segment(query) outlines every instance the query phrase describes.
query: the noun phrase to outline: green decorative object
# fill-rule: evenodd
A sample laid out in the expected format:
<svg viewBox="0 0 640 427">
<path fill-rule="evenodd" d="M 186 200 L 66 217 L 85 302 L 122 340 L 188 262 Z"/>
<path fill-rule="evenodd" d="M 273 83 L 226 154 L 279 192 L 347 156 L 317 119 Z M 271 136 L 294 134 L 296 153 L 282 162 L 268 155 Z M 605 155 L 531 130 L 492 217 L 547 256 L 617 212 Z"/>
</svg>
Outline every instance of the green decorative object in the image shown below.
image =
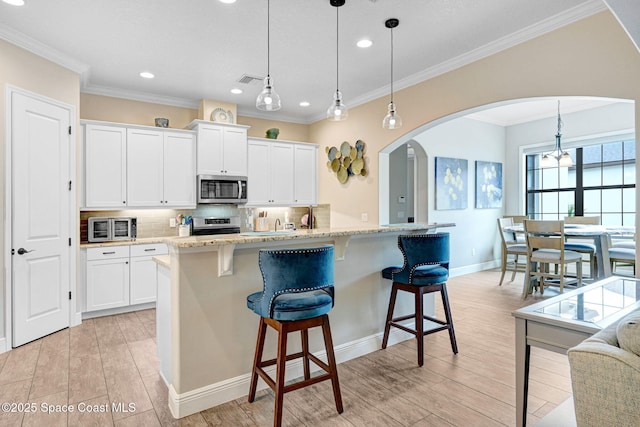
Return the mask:
<svg viewBox="0 0 640 427">
<path fill-rule="evenodd" d="M 271 128 L 266 131 L 266 138 L 271 139 L 277 139 L 279 134 L 279 129 L 277 128 Z"/>
<path fill-rule="evenodd" d="M 361 140 L 357 140 L 353 147 L 348 141 L 342 142 L 339 147 L 334 146 L 330 147 L 325 147 L 325 152 L 328 158 L 327 164 L 327 168 L 336 174 L 338 181 L 342 184 L 346 183 L 349 177 L 356 175 L 365 176 L 369 173 L 365 167 L 365 160 L 364 155 L 366 144 Z"/>
</svg>

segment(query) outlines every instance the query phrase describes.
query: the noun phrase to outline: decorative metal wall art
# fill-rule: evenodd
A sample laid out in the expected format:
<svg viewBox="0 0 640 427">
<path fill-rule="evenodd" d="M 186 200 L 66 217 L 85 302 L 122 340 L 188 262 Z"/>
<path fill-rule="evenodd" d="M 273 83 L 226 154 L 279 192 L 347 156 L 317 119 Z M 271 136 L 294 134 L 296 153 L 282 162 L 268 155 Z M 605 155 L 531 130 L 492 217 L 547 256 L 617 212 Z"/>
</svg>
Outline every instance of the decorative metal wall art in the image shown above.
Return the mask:
<svg viewBox="0 0 640 427">
<path fill-rule="evenodd" d="M 351 146 L 346 140 L 338 148 L 334 146 L 325 148 L 328 157 L 327 166 L 331 171 L 336 173 L 337 178 L 340 183 L 345 183 L 350 176 L 357 175 L 366 176 L 368 172 L 365 166 L 365 160 L 364 155 L 366 144 L 361 140 L 357 140 L 355 146 Z"/>
</svg>

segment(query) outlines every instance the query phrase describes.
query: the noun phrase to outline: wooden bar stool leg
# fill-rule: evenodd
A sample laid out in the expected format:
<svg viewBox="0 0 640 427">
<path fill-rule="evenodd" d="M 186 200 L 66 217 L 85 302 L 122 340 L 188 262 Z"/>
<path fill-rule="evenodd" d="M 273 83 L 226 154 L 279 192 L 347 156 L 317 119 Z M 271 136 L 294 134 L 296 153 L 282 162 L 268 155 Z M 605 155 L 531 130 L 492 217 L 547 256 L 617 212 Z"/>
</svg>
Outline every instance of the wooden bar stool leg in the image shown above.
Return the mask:
<svg viewBox="0 0 640 427">
<path fill-rule="evenodd" d="M 422 286 L 417 288 L 414 294 L 415 298 L 415 318 L 416 336 L 417 342 L 418 360 L 418 364 L 420 367 L 423 366 L 424 360 L 424 333 L 423 310 L 423 290 Z"/>
<path fill-rule="evenodd" d="M 257 368 L 260 364 L 262 360 L 263 349 L 266 335 L 266 331 L 267 325 L 263 318 L 261 317 L 259 322 L 259 326 L 257 340 L 256 349 L 255 353 L 253 366 L 252 371 L 252 375 L 249 392 L 248 399 L 250 403 L 254 401 L 256 392 L 258 377 Z"/>
<path fill-rule="evenodd" d="M 337 366 L 335 358 L 330 327 L 329 319 L 326 313 L 323 317 L 322 327 L 328 363 L 330 370 L 331 380 L 337 412 L 342 414 L 343 410 L 343 407 L 338 377 Z"/>
<path fill-rule="evenodd" d="M 274 427 L 280 427 L 282 422 L 283 400 L 284 396 L 285 380 L 286 350 L 287 343 L 288 329 L 285 323 L 278 322 L 278 343 L 276 369 L 275 394 L 274 423 Z"/>
<path fill-rule="evenodd" d="M 395 283 L 392 286 L 392 287 L 386 320 L 385 327 L 382 344 L 382 349 L 385 349 L 387 346 L 390 330 L 395 304 L 398 289 Z"/>
<path fill-rule="evenodd" d="M 304 376 L 305 380 L 310 379 L 310 364 L 308 354 L 309 356 L 309 348 L 308 329 L 302 329 L 301 332 L 301 337 L 303 357 L 303 364 Z"/>
<path fill-rule="evenodd" d="M 456 354 L 458 353 L 457 343 L 456 341 L 453 323 L 451 315 L 448 297 L 445 283 L 441 287 L 441 297 L 443 302 L 445 317 L 446 321 L 449 326 L 448 333 L 449 331 L 451 345 L 453 353 Z"/>
</svg>

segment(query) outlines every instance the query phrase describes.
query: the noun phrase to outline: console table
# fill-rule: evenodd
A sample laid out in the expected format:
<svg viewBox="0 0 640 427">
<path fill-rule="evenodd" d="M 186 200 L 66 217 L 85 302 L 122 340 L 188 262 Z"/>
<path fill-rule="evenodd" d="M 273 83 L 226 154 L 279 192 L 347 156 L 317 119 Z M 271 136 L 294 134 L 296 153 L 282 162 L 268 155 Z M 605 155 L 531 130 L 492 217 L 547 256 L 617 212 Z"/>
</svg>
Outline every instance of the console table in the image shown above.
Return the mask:
<svg viewBox="0 0 640 427">
<path fill-rule="evenodd" d="M 576 345 L 608 325 L 613 323 L 640 305 L 640 280 L 613 276 L 608 278 L 549 299 L 517 310 L 513 312 L 516 322 L 516 426 L 526 426 L 526 420 L 530 354 L 530 347 L 534 346 L 564 354 L 570 348 Z"/>
</svg>

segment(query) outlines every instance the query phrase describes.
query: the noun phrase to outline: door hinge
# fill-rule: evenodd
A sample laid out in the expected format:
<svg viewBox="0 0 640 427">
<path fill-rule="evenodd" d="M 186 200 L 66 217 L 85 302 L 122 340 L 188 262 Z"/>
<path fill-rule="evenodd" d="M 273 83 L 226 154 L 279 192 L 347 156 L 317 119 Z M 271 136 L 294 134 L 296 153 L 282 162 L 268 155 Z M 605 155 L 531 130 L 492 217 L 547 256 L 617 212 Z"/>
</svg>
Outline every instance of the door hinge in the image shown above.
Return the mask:
<svg viewBox="0 0 640 427">
<path fill-rule="evenodd" d="M 72 298 L 72 293 L 70 290 L 68 294 L 69 296 L 69 300 L 73 299 Z"/>
<path fill-rule="evenodd" d="M 69 246 L 72 246 L 72 239 L 70 238 L 69 237 L 68 242 Z"/>
<path fill-rule="evenodd" d="M 72 128 L 70 125 L 68 128 L 68 134 L 71 135 L 72 135 Z"/>
<path fill-rule="evenodd" d="M 12 248 L 11 251 L 11 255 L 15 255 L 15 249 Z"/>
<path fill-rule="evenodd" d="M 68 190 L 71 191 L 72 189 L 72 181 L 69 181 L 68 186 Z"/>
</svg>

